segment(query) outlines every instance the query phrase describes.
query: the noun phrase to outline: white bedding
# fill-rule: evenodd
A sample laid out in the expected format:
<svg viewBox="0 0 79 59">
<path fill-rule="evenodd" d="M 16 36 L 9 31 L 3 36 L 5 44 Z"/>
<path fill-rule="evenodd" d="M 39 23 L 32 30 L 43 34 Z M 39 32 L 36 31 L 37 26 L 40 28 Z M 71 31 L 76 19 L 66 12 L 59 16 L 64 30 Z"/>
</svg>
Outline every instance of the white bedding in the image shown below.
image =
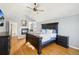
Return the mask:
<svg viewBox="0 0 79 59">
<path fill-rule="evenodd" d="M 50 40 L 55 40 L 56 36 L 56 33 L 51 33 L 53 34 L 47 33 L 49 34 L 40 34 L 40 35 L 42 38 L 42 43 L 46 42 Z"/>
<path fill-rule="evenodd" d="M 57 35 L 55 30 L 50 30 L 46 29 L 48 30 L 44 30 L 40 33 L 30 32 L 29 33 L 38 37 L 42 37 L 42 43 L 45 43 L 52 40 L 56 40 L 55 39 Z"/>
</svg>

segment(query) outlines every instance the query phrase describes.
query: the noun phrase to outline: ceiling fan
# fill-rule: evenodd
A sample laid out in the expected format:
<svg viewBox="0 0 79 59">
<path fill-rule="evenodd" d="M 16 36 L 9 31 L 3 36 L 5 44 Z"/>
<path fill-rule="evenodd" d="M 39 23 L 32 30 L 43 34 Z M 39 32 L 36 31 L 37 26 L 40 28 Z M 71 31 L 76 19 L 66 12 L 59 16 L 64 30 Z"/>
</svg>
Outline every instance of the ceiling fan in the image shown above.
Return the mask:
<svg viewBox="0 0 79 59">
<path fill-rule="evenodd" d="M 27 6 L 27 8 L 31 9 L 35 12 L 39 12 L 37 11 L 42 12 L 45 10 L 40 10 L 39 8 L 39 4 L 35 3 L 34 2 L 33 7 L 31 7 Z"/>
</svg>

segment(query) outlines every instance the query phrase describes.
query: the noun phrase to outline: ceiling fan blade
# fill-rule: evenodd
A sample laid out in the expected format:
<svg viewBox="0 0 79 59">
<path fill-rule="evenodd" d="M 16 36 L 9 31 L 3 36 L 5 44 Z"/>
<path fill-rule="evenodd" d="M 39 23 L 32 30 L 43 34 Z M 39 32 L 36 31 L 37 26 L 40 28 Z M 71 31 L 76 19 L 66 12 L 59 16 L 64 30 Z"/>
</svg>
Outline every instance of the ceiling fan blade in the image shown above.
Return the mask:
<svg viewBox="0 0 79 59">
<path fill-rule="evenodd" d="M 40 6 L 37 2 L 36 8 L 39 8 Z"/>
<path fill-rule="evenodd" d="M 43 12 L 45 10 L 37 10 Z"/>
<path fill-rule="evenodd" d="M 38 3 L 34 3 L 34 8 L 39 8 L 39 4 Z"/>
<path fill-rule="evenodd" d="M 34 5 L 37 5 L 37 3 L 34 3 Z"/>
<path fill-rule="evenodd" d="M 32 9 L 34 8 L 32 8 L 27 6 L 27 8 Z"/>
<path fill-rule="evenodd" d="M 39 2 L 37 6 L 40 7 L 40 6 Z"/>
</svg>

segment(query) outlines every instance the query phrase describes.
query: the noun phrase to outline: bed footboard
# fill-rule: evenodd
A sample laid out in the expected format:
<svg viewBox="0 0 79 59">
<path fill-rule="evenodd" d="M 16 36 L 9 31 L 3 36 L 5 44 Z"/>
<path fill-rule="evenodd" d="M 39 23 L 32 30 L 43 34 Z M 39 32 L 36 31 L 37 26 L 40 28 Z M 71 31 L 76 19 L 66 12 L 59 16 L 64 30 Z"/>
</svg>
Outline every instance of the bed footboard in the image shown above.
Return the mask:
<svg viewBox="0 0 79 59">
<path fill-rule="evenodd" d="M 41 40 L 42 42 L 41 38 L 28 33 L 26 35 L 26 42 L 30 42 L 37 50 L 37 53 L 40 55 L 42 52 L 42 44 Z"/>
</svg>

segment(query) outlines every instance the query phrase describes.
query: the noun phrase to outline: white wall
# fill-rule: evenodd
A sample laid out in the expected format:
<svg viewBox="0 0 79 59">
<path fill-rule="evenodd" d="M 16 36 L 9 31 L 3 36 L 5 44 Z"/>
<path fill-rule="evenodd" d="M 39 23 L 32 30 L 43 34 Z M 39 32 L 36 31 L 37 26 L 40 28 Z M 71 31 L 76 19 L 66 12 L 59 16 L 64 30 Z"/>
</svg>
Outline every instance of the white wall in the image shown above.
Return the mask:
<svg viewBox="0 0 79 59">
<path fill-rule="evenodd" d="M 18 36 L 21 36 L 21 26 L 22 28 L 21 24 L 21 20 L 23 20 L 23 19 L 28 21 L 26 22 L 32 21 L 30 22 L 35 22 L 33 21 L 37 22 L 34 20 L 34 15 L 32 10 L 27 8 L 27 6 L 30 6 L 31 8 L 31 4 L 27 3 L 29 4 L 25 3 L 27 4 L 21 3 L 8 3 L 10 4 L 6 3 L 0 3 L 0 9 L 2 9 L 4 13 L 5 17 L 5 21 L 9 21 L 15 23 L 17 23 L 17 28 L 18 26 L 17 30 L 18 32 Z M 1 33 L 2 31 L 6 31 L 6 26 L 2 27 L 0 29 Z M 37 33 L 39 29 L 34 28 L 34 31 L 37 31 Z M 36 26 L 39 25 L 38 21 L 36 25 Z M 32 7 L 33 7 L 33 6 L 32 5 Z M 5 25 L 6 25 L 6 24 L 5 23 Z M 27 24 L 28 24 L 28 23 L 27 23 Z"/>
<path fill-rule="evenodd" d="M 62 17 L 70 16 L 74 15 L 79 14 L 79 4 L 75 3 L 40 3 L 40 7 L 37 9 L 41 10 L 45 10 L 42 12 L 38 12 L 38 14 L 33 13 L 34 17 L 33 18 L 37 21 L 39 22 L 50 19 L 54 19 Z"/>
<path fill-rule="evenodd" d="M 14 4 L 10 3 L 12 4 L 4 3 L 6 4 L 0 3 L 0 9 L 2 9 L 5 15 L 5 20 L 7 20 L 15 22 L 18 24 L 18 30 L 17 28 L 18 32 L 18 35 L 20 35 L 20 31 L 21 21 L 22 19 L 26 19 L 29 20 L 29 18 L 26 18 L 26 14 L 27 15 L 39 22 L 41 22 L 42 20 L 42 23 L 50 22 L 54 22 L 55 21 L 59 22 L 59 34 L 61 35 L 65 35 L 69 36 L 69 44 L 71 45 L 79 48 L 78 44 L 79 45 L 78 41 L 79 43 L 79 35 L 78 37 L 79 33 L 79 27 L 77 27 L 79 24 L 79 15 L 78 15 L 75 14 L 79 14 L 79 4 L 50 4 L 48 3 L 44 4 L 40 4 L 40 9 L 43 9 L 45 11 L 43 12 L 39 12 L 39 14 L 34 14 L 32 13 L 33 11 L 29 9 L 26 8 L 27 5 L 25 4 L 20 3 L 18 4 Z M 5 30 L 6 28 L 6 24 L 4 27 L 0 27 L 0 32 L 5 31 L 7 30 Z M 65 17 L 67 18 L 59 19 L 57 18 L 61 18 L 59 17 L 63 18 L 61 17 Z M 54 20 L 48 20 L 50 19 L 56 19 Z M 76 16 L 71 16 L 73 15 L 77 15 Z M 71 17 L 66 17 L 66 16 L 70 16 Z M 37 24 L 39 25 L 41 23 Z M 38 28 L 40 29 L 39 26 Z M 45 20 L 47 21 L 44 21 Z"/>
<path fill-rule="evenodd" d="M 22 3 L 0 3 L 0 9 L 2 9 L 4 13 L 5 17 L 5 20 L 10 20 L 11 22 L 11 20 L 18 23 L 18 28 L 20 27 L 21 20 L 27 18 L 25 19 L 29 20 L 29 16 L 30 17 L 39 23 L 40 22 L 44 20 L 52 19 L 56 18 L 54 19 L 61 17 L 70 16 L 75 14 L 79 14 L 79 4 L 74 3 L 70 4 L 68 3 L 66 4 L 62 3 L 64 4 L 59 3 L 61 4 L 57 3 L 40 3 L 40 7 L 39 8 L 40 10 L 44 10 L 44 12 L 38 12 L 39 14 L 34 13 L 33 10 L 27 8 L 27 6 L 33 7 L 33 4 L 25 3 L 26 4 Z M 2 28 L 0 28 L 1 29 L 3 30 L 0 30 L 1 31 L 5 31 L 5 28 L 4 30 L 5 27 Z M 19 30 L 19 28 L 18 31 L 21 31 Z M 21 34 L 19 32 L 18 33 Z"/>
<path fill-rule="evenodd" d="M 4 21 L 5 19 L 5 25 L 2 27 L 0 27 L 0 32 L 2 32 L 6 31 L 6 21 L 9 21 L 17 23 L 17 28 L 18 26 L 17 32 L 18 30 L 18 36 L 22 35 L 20 34 L 21 20 L 24 20 L 22 19 L 26 20 L 25 19 L 28 20 L 30 19 L 27 18 L 27 14 L 29 17 L 29 14 L 31 18 L 31 11 L 30 13 L 29 9 L 26 8 L 27 4 L 21 3 L 0 3 L 0 10 L 1 8 L 4 14 L 5 18 Z"/>
<path fill-rule="evenodd" d="M 58 34 L 61 35 L 69 36 L 69 46 L 73 46 L 74 47 L 79 48 L 79 15 L 75 15 L 73 16 L 60 19 L 54 19 L 41 22 L 43 23 L 41 24 L 45 23 L 58 22 L 59 22 L 59 26 L 58 24 L 59 27 L 58 30 Z"/>
</svg>

